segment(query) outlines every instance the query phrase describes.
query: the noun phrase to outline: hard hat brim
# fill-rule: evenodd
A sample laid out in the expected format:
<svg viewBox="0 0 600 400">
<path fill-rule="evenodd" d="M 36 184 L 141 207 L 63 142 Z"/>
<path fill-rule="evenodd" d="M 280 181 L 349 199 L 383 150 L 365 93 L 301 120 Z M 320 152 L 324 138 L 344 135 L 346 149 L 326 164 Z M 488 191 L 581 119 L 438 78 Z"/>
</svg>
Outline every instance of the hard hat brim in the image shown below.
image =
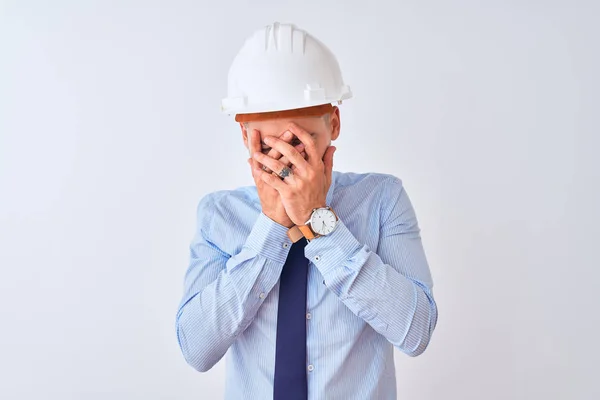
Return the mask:
<svg viewBox="0 0 600 400">
<path fill-rule="evenodd" d="M 235 114 L 235 121 L 243 123 L 248 122 L 269 120 L 273 119 L 296 118 L 319 116 L 329 113 L 331 113 L 334 109 L 331 103 L 324 104 L 310 107 L 299 108 L 277 111 L 253 113 Z"/>
</svg>

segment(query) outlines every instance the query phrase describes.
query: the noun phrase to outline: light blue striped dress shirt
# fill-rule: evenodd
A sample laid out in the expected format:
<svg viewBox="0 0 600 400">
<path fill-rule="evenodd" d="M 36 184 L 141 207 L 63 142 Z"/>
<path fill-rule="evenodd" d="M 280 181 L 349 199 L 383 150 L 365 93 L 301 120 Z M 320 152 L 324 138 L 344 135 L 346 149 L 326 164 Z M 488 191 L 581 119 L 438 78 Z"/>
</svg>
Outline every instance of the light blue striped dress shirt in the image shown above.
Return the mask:
<svg viewBox="0 0 600 400">
<path fill-rule="evenodd" d="M 309 259 L 307 305 L 307 358 L 308 396 L 310 400 L 396 399 L 396 381 L 393 346 L 410 356 L 417 356 L 426 349 L 437 321 L 437 308 L 432 293 L 432 279 L 426 259 L 414 210 L 400 179 L 390 174 L 370 173 L 361 174 L 333 171 L 327 202 L 341 219 L 334 231 L 307 244 L 304 255 Z M 197 211 L 197 229 L 190 246 L 190 262 L 184 280 L 183 296 L 176 317 L 176 329 L 179 346 L 187 363 L 200 372 L 210 370 L 227 352 L 225 399 L 272 399 L 275 354 L 279 277 L 292 243 L 286 235 L 287 229 L 263 214 L 255 185 L 208 193 L 200 200 Z"/>
</svg>

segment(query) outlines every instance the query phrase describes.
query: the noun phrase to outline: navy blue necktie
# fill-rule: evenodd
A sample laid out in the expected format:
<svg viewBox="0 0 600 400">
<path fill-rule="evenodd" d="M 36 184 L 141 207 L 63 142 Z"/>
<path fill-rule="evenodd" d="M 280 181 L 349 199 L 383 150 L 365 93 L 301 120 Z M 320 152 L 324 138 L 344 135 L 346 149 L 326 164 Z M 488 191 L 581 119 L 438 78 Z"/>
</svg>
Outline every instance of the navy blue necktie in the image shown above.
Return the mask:
<svg viewBox="0 0 600 400">
<path fill-rule="evenodd" d="M 308 260 L 304 255 L 304 249 L 307 243 L 306 238 L 302 238 L 293 244 L 289 252 L 280 277 L 279 301 L 278 306 L 274 384 L 274 400 L 307 400 L 306 323 L 306 307 Z"/>
</svg>

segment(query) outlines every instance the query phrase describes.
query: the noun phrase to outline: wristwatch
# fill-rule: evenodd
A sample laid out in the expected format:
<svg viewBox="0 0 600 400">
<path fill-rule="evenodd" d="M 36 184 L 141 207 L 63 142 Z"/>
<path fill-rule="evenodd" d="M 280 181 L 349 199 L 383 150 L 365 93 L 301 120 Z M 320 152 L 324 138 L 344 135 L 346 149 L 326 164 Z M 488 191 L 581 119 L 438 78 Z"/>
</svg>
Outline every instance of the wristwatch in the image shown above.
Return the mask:
<svg viewBox="0 0 600 400">
<path fill-rule="evenodd" d="M 303 225 L 296 225 L 289 229 L 287 233 L 292 242 L 297 242 L 300 238 L 305 237 L 308 242 L 318 237 L 327 235 L 334 231 L 337 226 L 339 219 L 331 207 L 325 206 L 326 207 L 314 208 L 308 221 Z"/>
</svg>

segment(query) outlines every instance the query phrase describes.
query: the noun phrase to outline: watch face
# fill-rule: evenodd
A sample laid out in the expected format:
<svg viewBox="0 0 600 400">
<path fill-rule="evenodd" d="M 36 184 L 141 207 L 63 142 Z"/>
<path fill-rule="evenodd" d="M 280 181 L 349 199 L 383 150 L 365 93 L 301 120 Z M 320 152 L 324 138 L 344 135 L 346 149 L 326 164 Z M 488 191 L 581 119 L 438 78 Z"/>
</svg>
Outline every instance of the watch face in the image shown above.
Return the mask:
<svg viewBox="0 0 600 400">
<path fill-rule="evenodd" d="M 327 209 L 317 209 L 312 216 L 311 221 L 311 227 L 313 231 L 321 235 L 327 235 L 333 231 L 337 222 L 335 214 L 331 210 Z"/>
</svg>

